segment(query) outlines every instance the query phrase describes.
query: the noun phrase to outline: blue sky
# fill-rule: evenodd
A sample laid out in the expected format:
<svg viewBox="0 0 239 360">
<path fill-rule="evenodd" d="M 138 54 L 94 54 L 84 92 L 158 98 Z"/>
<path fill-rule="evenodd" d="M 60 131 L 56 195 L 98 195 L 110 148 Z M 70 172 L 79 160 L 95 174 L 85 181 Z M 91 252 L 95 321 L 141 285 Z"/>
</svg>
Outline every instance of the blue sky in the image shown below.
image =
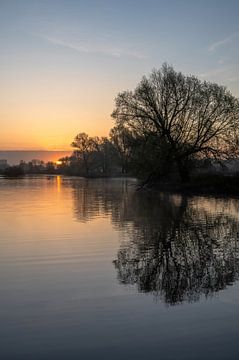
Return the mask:
<svg viewBox="0 0 239 360">
<path fill-rule="evenodd" d="M 3 131 L 0 135 L 0 148 L 33 148 L 66 149 L 77 132 L 85 131 L 93 135 L 106 135 L 113 123 L 110 115 L 113 109 L 113 100 L 119 91 L 134 88 L 144 73 L 149 74 L 152 68 L 160 67 L 165 61 L 174 66 L 176 70 L 194 74 L 201 78 L 219 83 L 227 86 L 235 96 L 239 96 L 239 1 L 193 1 L 129 0 L 125 1 L 57 0 L 0 0 L 0 75 L 2 86 L 0 100 L 0 119 Z"/>
</svg>

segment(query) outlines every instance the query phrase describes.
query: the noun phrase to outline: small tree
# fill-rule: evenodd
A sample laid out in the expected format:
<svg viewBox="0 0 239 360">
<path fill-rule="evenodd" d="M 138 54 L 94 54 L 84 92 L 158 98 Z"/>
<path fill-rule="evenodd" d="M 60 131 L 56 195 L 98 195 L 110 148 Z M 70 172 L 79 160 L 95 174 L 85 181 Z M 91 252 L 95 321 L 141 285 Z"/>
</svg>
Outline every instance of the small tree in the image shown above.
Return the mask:
<svg viewBox="0 0 239 360">
<path fill-rule="evenodd" d="M 141 135 L 149 133 L 157 134 L 158 144 L 162 143 L 167 150 L 167 156 L 170 155 L 170 162 L 177 165 L 178 171 L 182 181 L 187 180 L 190 168 L 190 161 L 194 158 L 220 159 L 237 155 L 238 149 L 239 109 L 239 102 L 225 87 L 205 81 L 203 82 L 194 76 L 187 76 L 175 71 L 171 66 L 164 64 L 161 69 L 152 71 L 149 77 L 144 77 L 134 91 L 126 91 L 117 95 L 115 102 L 115 108 L 112 115 L 116 122 L 117 126 L 122 126 Z"/>
<path fill-rule="evenodd" d="M 94 143 L 93 138 L 89 137 L 86 133 L 82 132 L 84 133 L 79 133 L 75 138 L 71 145 L 73 148 L 77 148 L 74 150 L 73 155 L 76 159 L 83 162 L 84 167 L 86 175 L 88 176 L 90 172 L 90 167 L 93 154 L 96 148 L 95 145 L 95 141 Z"/>
<path fill-rule="evenodd" d="M 130 130 L 122 124 L 118 124 L 110 130 L 110 139 L 112 143 L 113 144 L 117 154 L 121 168 L 122 173 L 124 174 L 128 172 L 129 163 L 131 158 L 132 152 L 132 145 L 131 147 L 133 136 Z"/>
<path fill-rule="evenodd" d="M 95 144 L 96 150 L 96 159 L 100 168 L 102 173 L 105 174 L 109 174 L 111 171 L 114 164 L 114 148 L 112 142 L 106 137 L 94 137 L 93 140 Z"/>
</svg>

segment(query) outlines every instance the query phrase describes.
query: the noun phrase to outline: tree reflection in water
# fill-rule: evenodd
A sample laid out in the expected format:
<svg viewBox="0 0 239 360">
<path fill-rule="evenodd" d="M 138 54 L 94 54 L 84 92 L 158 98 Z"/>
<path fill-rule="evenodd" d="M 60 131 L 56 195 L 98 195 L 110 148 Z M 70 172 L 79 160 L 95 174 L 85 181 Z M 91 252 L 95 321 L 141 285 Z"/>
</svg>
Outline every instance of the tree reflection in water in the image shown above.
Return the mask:
<svg viewBox="0 0 239 360">
<path fill-rule="evenodd" d="M 80 189 L 73 188 L 75 214 L 80 221 L 88 221 L 99 214 L 110 216 L 113 224 L 120 231 L 122 240 L 114 265 L 117 271 L 119 281 L 123 284 L 135 284 L 140 292 L 152 293 L 167 304 L 174 305 L 185 301 L 189 302 L 198 301 L 202 295 L 208 297 L 223 289 L 238 279 L 239 269 L 239 243 L 238 236 L 239 230 L 237 212 L 239 205 L 239 200 L 196 197 L 190 198 L 166 194 L 144 193 L 137 192 L 128 186 L 126 181 L 113 185 L 109 182 L 102 183 L 89 181 L 87 186 Z"/>
</svg>

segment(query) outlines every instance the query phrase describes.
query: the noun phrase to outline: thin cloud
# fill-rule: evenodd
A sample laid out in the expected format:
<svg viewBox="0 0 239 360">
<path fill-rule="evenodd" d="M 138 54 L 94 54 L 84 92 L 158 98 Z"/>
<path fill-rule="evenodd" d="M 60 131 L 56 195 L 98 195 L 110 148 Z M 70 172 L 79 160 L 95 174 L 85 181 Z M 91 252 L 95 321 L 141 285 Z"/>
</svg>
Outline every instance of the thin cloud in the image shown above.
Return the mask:
<svg viewBox="0 0 239 360">
<path fill-rule="evenodd" d="M 234 38 L 238 37 L 239 36 L 239 32 L 236 32 L 232 34 L 227 37 L 220 40 L 210 45 L 208 49 L 209 52 L 212 52 L 217 49 L 217 48 L 227 44 L 234 40 Z"/>
<path fill-rule="evenodd" d="M 206 79 L 214 81 L 221 81 L 224 83 L 233 82 L 237 82 L 239 78 L 238 68 L 237 65 L 223 65 L 225 66 L 217 67 L 215 68 L 208 71 L 209 72 L 202 73 L 199 75 L 202 79 Z"/>
<path fill-rule="evenodd" d="M 77 42 L 70 42 L 49 36 L 41 35 L 42 38 L 53 44 L 61 46 L 75 51 L 79 53 L 98 54 L 104 54 L 115 58 L 119 58 L 125 56 L 132 57 L 138 59 L 146 59 L 145 55 L 142 54 L 136 51 L 132 51 L 127 49 L 122 48 L 114 47 L 110 45 L 98 45 L 88 44 Z"/>
<path fill-rule="evenodd" d="M 49 42 L 56 45 L 60 45 L 60 46 L 68 48 L 76 51 L 79 52 L 89 53 L 90 51 L 87 47 L 80 45 L 78 45 L 71 43 L 58 39 L 52 37 L 42 36 L 40 36 Z"/>
<path fill-rule="evenodd" d="M 200 77 L 203 78 L 208 78 L 213 77 L 219 75 L 225 74 L 231 69 L 225 68 L 218 68 L 211 70 L 207 72 L 199 74 Z"/>
</svg>

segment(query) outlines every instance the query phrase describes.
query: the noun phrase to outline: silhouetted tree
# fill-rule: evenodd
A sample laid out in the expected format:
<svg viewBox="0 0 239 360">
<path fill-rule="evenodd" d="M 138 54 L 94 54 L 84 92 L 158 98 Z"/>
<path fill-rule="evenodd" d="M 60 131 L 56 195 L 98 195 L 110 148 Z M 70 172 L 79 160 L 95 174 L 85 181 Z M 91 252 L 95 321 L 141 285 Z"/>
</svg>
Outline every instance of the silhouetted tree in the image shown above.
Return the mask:
<svg viewBox="0 0 239 360">
<path fill-rule="evenodd" d="M 133 137 L 132 131 L 131 133 L 128 128 L 127 128 L 121 124 L 117 125 L 111 129 L 110 134 L 110 139 L 113 144 L 115 148 L 118 159 L 119 162 L 121 166 L 122 172 L 124 174 L 128 172 L 129 165 L 131 158 L 133 149 L 132 145 Z"/>
<path fill-rule="evenodd" d="M 161 69 L 153 71 L 149 77 L 144 77 L 134 91 L 126 91 L 117 95 L 115 102 L 115 108 L 112 115 L 117 125 L 139 134 L 146 136 L 154 134 L 158 139 L 158 146 L 166 147 L 168 158 L 172 164 L 176 164 L 182 181 L 188 180 L 191 161 L 195 158 L 214 158 L 219 159 L 237 154 L 238 150 L 239 106 L 239 102 L 225 87 L 197 79 L 195 76 L 185 76 L 181 72 L 177 72 L 170 66 L 164 64 Z"/>
<path fill-rule="evenodd" d="M 94 137 L 93 140 L 95 144 L 96 150 L 96 159 L 98 163 L 100 170 L 103 174 L 109 174 L 111 171 L 114 164 L 115 160 L 114 148 L 112 142 L 106 137 Z"/>
<path fill-rule="evenodd" d="M 46 168 L 45 169 L 46 173 L 51 174 L 57 173 L 56 172 L 56 164 L 54 162 L 50 161 L 49 160 L 46 164 Z"/>
<path fill-rule="evenodd" d="M 71 145 L 72 147 L 77 149 L 73 152 L 73 156 L 78 160 L 83 162 L 84 168 L 86 175 L 89 175 L 91 162 L 95 149 L 96 151 L 96 146 L 94 141 L 92 137 L 90 137 L 85 133 L 79 133 L 75 138 Z"/>
<path fill-rule="evenodd" d="M 114 169 L 117 162 L 117 156 L 115 152 L 115 148 L 111 141 L 106 137 L 97 137 L 99 136 L 91 137 L 85 133 L 81 133 L 76 136 L 74 141 L 72 145 L 75 149 L 70 159 L 70 164 L 66 166 L 73 168 L 77 164 L 79 170 L 79 174 L 89 176 L 89 175 L 100 176 L 110 175 Z"/>
<path fill-rule="evenodd" d="M 7 177 L 14 177 L 12 178 L 22 176 L 24 175 L 24 171 L 22 167 L 18 165 L 14 166 L 10 166 L 8 167 L 4 170 L 3 171 L 3 175 Z"/>
</svg>

